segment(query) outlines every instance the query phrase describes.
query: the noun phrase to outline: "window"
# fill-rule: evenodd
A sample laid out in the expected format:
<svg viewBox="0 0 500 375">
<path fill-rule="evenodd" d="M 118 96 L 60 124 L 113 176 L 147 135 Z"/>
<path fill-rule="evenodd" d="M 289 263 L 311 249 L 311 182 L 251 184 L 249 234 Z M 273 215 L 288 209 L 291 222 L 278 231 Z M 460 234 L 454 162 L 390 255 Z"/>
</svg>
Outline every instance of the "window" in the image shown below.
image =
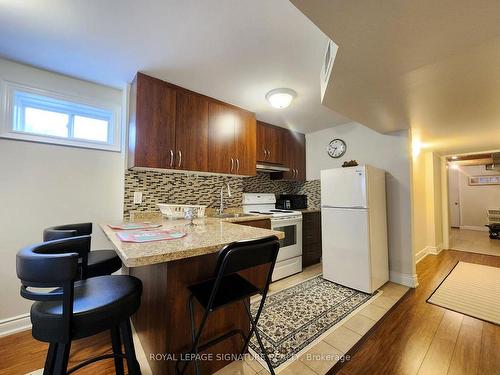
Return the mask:
<svg viewBox="0 0 500 375">
<path fill-rule="evenodd" d="M 119 111 L 91 105 L 58 95 L 46 95 L 37 91 L 13 86 L 7 92 L 7 111 L 9 115 L 6 119 L 7 126 L 2 133 L 2 137 L 89 148 L 120 151 L 120 140 Z"/>
</svg>

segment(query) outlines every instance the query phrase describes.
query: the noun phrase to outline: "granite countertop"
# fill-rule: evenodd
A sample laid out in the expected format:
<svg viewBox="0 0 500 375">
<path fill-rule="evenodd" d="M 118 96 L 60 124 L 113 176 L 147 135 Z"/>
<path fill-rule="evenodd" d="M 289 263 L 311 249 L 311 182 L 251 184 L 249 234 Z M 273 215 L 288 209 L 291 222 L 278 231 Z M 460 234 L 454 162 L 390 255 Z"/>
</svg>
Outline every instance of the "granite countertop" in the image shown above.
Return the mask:
<svg viewBox="0 0 500 375">
<path fill-rule="evenodd" d="M 256 239 L 272 235 L 276 235 L 280 239 L 284 238 L 283 232 L 275 231 L 236 224 L 233 220 L 243 221 L 265 219 L 269 217 L 251 216 L 253 217 L 229 218 L 234 223 L 228 222 L 228 219 L 220 219 L 207 217 L 194 220 L 195 226 L 189 226 L 187 220 L 172 220 L 158 219 L 149 221 L 161 223 L 164 229 L 174 228 L 187 232 L 186 236 L 180 239 L 140 243 L 121 242 L 116 235 L 114 230 L 104 223 L 100 225 L 106 236 L 110 240 L 125 266 L 130 267 L 135 267 L 171 261 L 208 254 L 217 252 L 225 245 L 234 241 Z"/>
</svg>

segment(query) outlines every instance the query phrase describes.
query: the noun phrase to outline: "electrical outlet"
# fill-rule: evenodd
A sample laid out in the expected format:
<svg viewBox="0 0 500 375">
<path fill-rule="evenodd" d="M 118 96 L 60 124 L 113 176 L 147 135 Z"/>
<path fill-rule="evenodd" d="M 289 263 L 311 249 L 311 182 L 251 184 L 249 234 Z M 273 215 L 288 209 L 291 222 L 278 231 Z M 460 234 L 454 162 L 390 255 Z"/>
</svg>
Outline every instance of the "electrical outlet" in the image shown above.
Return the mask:
<svg viewBox="0 0 500 375">
<path fill-rule="evenodd" d="M 142 203 L 142 199 L 143 193 L 141 192 L 134 192 L 134 196 L 133 200 L 134 204 L 140 204 Z"/>
</svg>

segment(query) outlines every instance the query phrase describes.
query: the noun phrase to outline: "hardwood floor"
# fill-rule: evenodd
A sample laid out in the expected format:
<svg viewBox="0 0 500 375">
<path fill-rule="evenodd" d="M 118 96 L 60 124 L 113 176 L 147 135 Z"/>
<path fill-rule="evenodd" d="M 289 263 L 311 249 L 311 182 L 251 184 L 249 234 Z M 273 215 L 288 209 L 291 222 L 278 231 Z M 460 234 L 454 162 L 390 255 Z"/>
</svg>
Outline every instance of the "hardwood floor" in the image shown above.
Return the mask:
<svg viewBox="0 0 500 375">
<path fill-rule="evenodd" d="M 463 261 L 500 267 L 500 257 L 450 250 L 446 250 L 437 256 L 429 255 L 417 265 L 420 286 L 406 294 L 402 301 L 389 312 L 361 344 L 351 352 L 351 360 L 343 364 L 337 363 L 330 372 L 347 375 L 358 374 L 449 374 L 480 375 L 500 374 L 500 327 L 426 303 L 426 300 L 442 280 L 459 260 Z M 32 339 L 30 330 L 0 339 L 0 374 L 23 374 L 42 368 L 47 346 Z M 110 342 L 108 332 L 89 339 L 79 340 L 73 344 L 70 359 L 70 366 L 84 359 L 110 351 Z M 114 374 L 113 360 L 105 360 L 86 368 L 76 373 L 89 375 L 102 374 Z"/>
<path fill-rule="evenodd" d="M 437 306 L 426 303 L 425 301 L 458 261 L 463 261 L 500 267 L 500 257 L 449 250 L 444 250 L 437 256 L 429 255 L 416 266 L 420 286 L 408 292 L 403 299 L 380 323 L 352 356 L 351 360 L 342 364 L 338 363 L 330 372 L 346 375 L 363 374 L 430 374 L 434 375 L 447 374 L 451 375 L 460 374 L 472 375 L 477 374 L 500 374 L 500 330 L 499 326 L 453 312 Z"/>
</svg>

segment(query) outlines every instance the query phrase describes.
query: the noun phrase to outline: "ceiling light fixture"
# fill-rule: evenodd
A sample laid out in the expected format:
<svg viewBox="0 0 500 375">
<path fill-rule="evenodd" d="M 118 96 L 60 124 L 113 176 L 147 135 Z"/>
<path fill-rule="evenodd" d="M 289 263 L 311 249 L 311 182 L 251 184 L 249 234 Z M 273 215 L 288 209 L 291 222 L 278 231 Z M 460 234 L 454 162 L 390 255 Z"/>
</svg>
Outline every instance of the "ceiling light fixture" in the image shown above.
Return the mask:
<svg viewBox="0 0 500 375">
<path fill-rule="evenodd" d="M 274 107 L 279 109 L 283 109 L 289 106 L 293 100 L 297 95 L 295 91 L 287 88 L 279 88 L 269 91 L 266 95 L 266 100 Z"/>
<path fill-rule="evenodd" d="M 453 156 L 450 158 L 454 160 L 458 159 L 458 156 Z"/>
</svg>

